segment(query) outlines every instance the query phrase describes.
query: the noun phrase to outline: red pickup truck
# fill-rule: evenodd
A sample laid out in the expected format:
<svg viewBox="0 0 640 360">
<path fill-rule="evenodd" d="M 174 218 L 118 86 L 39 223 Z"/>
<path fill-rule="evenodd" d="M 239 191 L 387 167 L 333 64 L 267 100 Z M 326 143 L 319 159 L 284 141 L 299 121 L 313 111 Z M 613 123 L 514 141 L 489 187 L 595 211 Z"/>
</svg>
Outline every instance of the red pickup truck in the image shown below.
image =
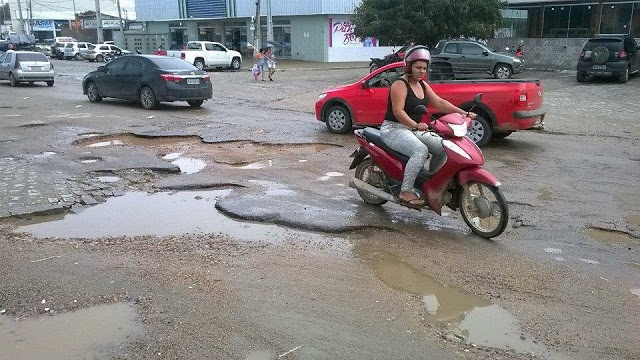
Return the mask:
<svg viewBox="0 0 640 360">
<path fill-rule="evenodd" d="M 503 138 L 518 130 L 543 128 L 545 112 L 543 105 L 543 88 L 540 80 L 486 80 L 463 80 L 429 81 L 430 86 L 438 95 L 465 110 L 470 108 L 475 94 L 483 93 L 482 102 L 474 110 L 478 115 L 468 135 L 478 146 L 483 146 L 493 138 Z M 384 121 L 390 85 L 404 73 L 402 63 L 398 62 L 383 67 L 369 74 L 354 84 L 333 88 L 322 93 L 315 105 L 316 120 L 325 122 L 330 132 L 347 133 L 355 126 L 379 126 Z M 430 113 L 437 117 L 437 110 L 430 108 Z"/>
</svg>

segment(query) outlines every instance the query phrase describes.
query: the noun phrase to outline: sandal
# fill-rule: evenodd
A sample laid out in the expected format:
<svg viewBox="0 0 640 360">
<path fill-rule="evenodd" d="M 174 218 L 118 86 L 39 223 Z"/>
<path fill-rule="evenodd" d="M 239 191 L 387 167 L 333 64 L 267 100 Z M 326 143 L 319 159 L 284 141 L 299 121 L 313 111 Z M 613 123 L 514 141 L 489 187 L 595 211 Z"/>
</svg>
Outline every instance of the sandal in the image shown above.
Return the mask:
<svg viewBox="0 0 640 360">
<path fill-rule="evenodd" d="M 409 200 L 408 201 L 399 197 L 398 198 L 398 203 L 401 205 L 411 208 L 415 209 L 419 209 L 423 208 L 426 204 L 426 202 L 420 198 L 416 198 Z"/>
</svg>

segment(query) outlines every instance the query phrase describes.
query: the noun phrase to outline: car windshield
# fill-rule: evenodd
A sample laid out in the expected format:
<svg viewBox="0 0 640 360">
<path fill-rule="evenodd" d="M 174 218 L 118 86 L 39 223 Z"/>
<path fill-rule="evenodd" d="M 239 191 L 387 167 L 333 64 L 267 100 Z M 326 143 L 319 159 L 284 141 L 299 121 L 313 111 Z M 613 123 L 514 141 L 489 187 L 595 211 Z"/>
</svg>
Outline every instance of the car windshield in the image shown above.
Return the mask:
<svg viewBox="0 0 640 360">
<path fill-rule="evenodd" d="M 73 43 L 70 43 L 66 44 L 65 48 L 73 48 L 74 44 Z"/>
<path fill-rule="evenodd" d="M 95 48 L 96 46 L 92 44 L 89 44 L 88 46 L 88 50 L 89 48 L 90 50 Z"/>
<path fill-rule="evenodd" d="M 40 53 L 21 53 L 17 54 L 17 61 L 33 61 L 48 62 L 48 61 L 45 55 Z"/>
<path fill-rule="evenodd" d="M 610 49 L 614 50 L 618 50 L 622 49 L 623 41 L 622 39 L 614 38 L 600 38 L 596 39 L 590 39 L 585 45 L 584 50 L 592 50 L 597 47 L 604 46 Z"/>
<path fill-rule="evenodd" d="M 196 67 L 188 63 L 183 60 L 177 58 L 173 58 L 167 57 L 169 58 L 155 58 L 151 59 L 153 63 L 157 65 L 160 70 L 169 71 L 184 71 L 188 70 L 192 71 L 194 70 L 198 70 Z"/>
</svg>

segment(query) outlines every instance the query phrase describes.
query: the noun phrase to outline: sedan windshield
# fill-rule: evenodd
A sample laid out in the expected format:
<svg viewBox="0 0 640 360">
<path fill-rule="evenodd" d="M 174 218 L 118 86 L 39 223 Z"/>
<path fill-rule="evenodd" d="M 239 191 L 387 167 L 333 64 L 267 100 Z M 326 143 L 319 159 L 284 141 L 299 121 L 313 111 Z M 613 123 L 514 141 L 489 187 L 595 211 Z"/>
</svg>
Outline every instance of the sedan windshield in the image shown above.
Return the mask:
<svg viewBox="0 0 640 360">
<path fill-rule="evenodd" d="M 21 53 L 17 54 L 17 61 L 33 61 L 48 62 L 48 60 L 44 54 L 40 53 Z"/>
<path fill-rule="evenodd" d="M 183 60 L 176 58 L 164 57 L 166 58 L 152 58 L 151 60 L 160 70 L 169 71 L 184 71 L 188 70 L 191 71 L 198 70 L 196 67 L 188 63 Z"/>
</svg>

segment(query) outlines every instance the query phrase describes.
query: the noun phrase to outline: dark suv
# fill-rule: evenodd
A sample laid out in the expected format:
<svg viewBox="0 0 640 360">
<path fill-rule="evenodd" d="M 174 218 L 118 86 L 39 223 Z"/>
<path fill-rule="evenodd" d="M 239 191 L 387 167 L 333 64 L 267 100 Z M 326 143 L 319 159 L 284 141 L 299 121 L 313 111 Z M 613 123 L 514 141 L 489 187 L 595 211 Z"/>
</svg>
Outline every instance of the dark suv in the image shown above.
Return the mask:
<svg viewBox="0 0 640 360">
<path fill-rule="evenodd" d="M 585 82 L 590 75 L 598 75 L 613 76 L 617 77 L 620 82 L 627 83 L 630 74 L 640 72 L 640 59 L 639 48 L 634 38 L 628 35 L 598 35 L 588 40 L 580 54 L 580 56 L 577 66 L 577 82 Z"/>
</svg>

